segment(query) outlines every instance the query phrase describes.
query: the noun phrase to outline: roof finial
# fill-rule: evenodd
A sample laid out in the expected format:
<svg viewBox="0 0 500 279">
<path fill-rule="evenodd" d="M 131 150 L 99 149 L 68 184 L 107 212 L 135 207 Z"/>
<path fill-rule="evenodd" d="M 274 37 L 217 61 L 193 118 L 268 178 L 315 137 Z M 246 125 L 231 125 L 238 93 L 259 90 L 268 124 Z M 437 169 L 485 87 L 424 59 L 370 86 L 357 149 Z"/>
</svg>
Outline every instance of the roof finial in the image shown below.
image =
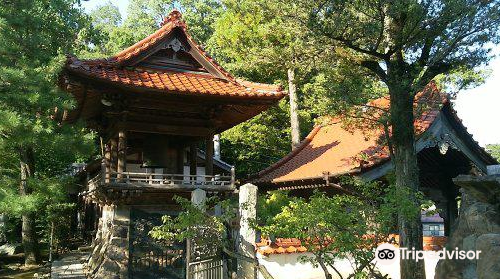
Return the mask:
<svg viewBox="0 0 500 279">
<path fill-rule="evenodd" d="M 173 9 L 169 14 L 168 16 L 163 19 L 162 25 L 165 25 L 166 23 L 175 21 L 182 22 L 182 16 L 181 12 L 176 9 Z"/>
</svg>

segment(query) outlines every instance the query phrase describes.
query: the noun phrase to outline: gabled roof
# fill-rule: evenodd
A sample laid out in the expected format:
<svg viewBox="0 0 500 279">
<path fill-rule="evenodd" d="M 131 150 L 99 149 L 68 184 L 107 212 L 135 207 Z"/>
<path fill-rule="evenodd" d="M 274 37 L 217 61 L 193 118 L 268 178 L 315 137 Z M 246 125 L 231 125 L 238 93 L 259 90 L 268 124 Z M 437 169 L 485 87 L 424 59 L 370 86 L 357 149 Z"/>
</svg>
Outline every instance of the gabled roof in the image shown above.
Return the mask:
<svg viewBox="0 0 500 279">
<path fill-rule="evenodd" d="M 333 177 L 345 174 L 358 174 L 389 161 L 390 155 L 387 146 L 383 143 L 384 129 L 380 126 L 348 128 L 341 119 L 332 119 L 329 124 L 316 126 L 297 148 L 279 161 L 251 177 L 250 182 L 258 184 L 273 184 L 280 183 L 294 185 L 299 181 L 309 181 L 322 178 L 326 175 Z M 451 114 L 451 118 L 460 134 L 483 160 L 487 162 L 495 162 L 473 139 L 471 135 L 466 132 L 466 128 L 463 126 L 451 107 L 450 101 L 438 92 L 435 86 L 431 85 L 423 92 L 417 95 L 415 107 L 421 107 L 421 103 L 426 105 L 414 121 L 417 137 L 422 136 L 431 126 L 441 113 Z M 388 97 L 382 97 L 371 102 L 370 106 L 386 109 L 390 106 Z"/>
<path fill-rule="evenodd" d="M 285 95 L 280 86 L 260 84 L 236 79 L 224 69 L 195 42 L 187 31 L 187 27 L 179 11 L 174 10 L 165 18 L 161 27 L 154 33 L 110 58 L 89 60 L 81 60 L 75 57 L 70 57 L 67 62 L 66 68 L 69 72 L 83 77 L 101 81 L 113 85 L 134 88 L 141 88 L 146 90 L 157 91 L 173 94 L 212 95 L 261 99 L 280 99 Z M 191 71 L 183 69 L 168 68 L 162 69 L 141 65 L 140 62 L 168 47 L 173 48 L 172 42 L 178 43 L 177 47 L 184 49 L 186 54 L 202 66 L 204 72 Z"/>
</svg>

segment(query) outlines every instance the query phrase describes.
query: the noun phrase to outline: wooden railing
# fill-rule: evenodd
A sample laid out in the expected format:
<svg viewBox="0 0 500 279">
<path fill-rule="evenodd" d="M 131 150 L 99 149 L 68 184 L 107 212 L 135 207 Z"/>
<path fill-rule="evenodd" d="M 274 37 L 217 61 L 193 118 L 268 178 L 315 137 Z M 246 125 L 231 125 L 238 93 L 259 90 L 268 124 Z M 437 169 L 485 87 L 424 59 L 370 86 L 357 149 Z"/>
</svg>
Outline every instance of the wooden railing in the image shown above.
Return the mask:
<svg viewBox="0 0 500 279">
<path fill-rule="evenodd" d="M 230 175 L 200 175 L 178 174 L 167 174 L 144 172 L 107 172 L 104 165 L 99 174 L 88 180 L 89 190 L 93 190 L 101 184 L 103 185 L 112 183 L 117 184 L 123 183 L 141 185 L 149 185 L 182 188 L 210 188 L 215 189 L 219 187 L 224 188 L 234 188 L 235 182 L 235 172 L 233 167 Z"/>
<path fill-rule="evenodd" d="M 99 184 L 102 180 L 102 174 L 100 171 L 96 176 L 91 179 L 89 179 L 87 183 L 88 185 L 88 191 L 93 191 L 97 188 Z"/>
<path fill-rule="evenodd" d="M 109 183 L 140 183 L 152 185 L 190 185 L 194 186 L 217 185 L 223 186 L 234 185 L 234 176 L 210 175 L 196 175 L 174 174 L 148 173 L 132 172 L 111 172 L 109 176 Z"/>
</svg>

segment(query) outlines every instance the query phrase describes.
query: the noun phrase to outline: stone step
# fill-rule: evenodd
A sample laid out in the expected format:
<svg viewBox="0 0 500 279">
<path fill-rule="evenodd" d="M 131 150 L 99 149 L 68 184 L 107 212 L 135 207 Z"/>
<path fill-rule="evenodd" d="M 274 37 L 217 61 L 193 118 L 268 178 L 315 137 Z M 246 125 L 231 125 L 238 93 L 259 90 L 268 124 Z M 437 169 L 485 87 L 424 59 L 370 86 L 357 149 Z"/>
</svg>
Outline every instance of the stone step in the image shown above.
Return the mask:
<svg viewBox="0 0 500 279">
<path fill-rule="evenodd" d="M 60 259 L 56 260 L 52 263 L 51 272 L 51 278 L 60 279 L 85 279 L 86 277 L 84 271 L 84 264 L 88 257 L 90 253 L 86 252 L 75 251 L 62 255 Z"/>
</svg>

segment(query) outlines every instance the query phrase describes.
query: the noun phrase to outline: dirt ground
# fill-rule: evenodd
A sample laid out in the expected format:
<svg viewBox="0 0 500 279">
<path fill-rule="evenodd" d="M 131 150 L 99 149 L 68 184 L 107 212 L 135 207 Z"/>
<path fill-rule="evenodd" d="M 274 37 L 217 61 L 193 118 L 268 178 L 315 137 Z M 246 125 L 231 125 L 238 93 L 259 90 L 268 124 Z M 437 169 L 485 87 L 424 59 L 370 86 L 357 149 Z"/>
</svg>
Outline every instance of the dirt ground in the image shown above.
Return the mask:
<svg viewBox="0 0 500 279">
<path fill-rule="evenodd" d="M 50 265 L 40 266 L 36 266 L 38 265 L 26 267 L 20 264 L 9 264 L 0 267 L 0 279 L 27 279 L 50 278 Z"/>
</svg>

